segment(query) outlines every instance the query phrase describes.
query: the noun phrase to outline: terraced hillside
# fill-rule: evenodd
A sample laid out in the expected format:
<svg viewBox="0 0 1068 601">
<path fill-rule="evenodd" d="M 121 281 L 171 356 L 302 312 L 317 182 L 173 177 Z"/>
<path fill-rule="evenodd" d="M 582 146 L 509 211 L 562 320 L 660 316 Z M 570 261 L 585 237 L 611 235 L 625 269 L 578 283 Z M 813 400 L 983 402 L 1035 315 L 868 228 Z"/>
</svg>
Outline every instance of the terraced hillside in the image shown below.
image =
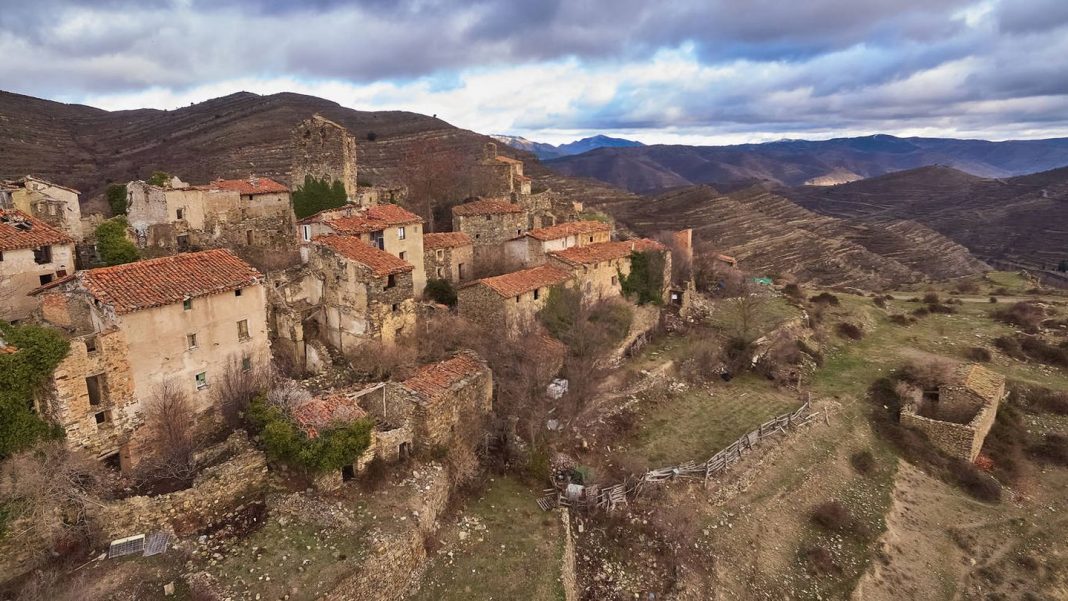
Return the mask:
<svg viewBox="0 0 1068 601">
<path fill-rule="evenodd" d="M 881 221 L 907 219 L 917 222 L 966 247 L 975 255 L 987 260 L 995 260 L 1019 267 L 1050 269 L 1068 257 L 1068 168 L 1006 179 L 983 179 L 943 166 L 936 166 L 900 172 L 832 187 L 797 187 L 781 192 L 802 206 L 822 214 L 875 225 Z"/>
<path fill-rule="evenodd" d="M 90 107 L 58 103 L 0 91 L 0 177 L 14 177 L 31 173 L 81 189 L 90 195 L 99 192 L 108 182 L 144 178 L 157 169 L 177 174 L 189 181 L 206 181 L 215 177 L 240 177 L 252 173 L 285 179 L 292 158 L 290 131 L 300 121 L 318 113 L 347 127 L 357 137 L 360 179 L 381 182 L 396 181 L 399 167 L 421 141 L 431 140 L 432 152 L 450 153 L 459 149 L 465 157 L 478 157 L 491 138 L 458 128 L 433 117 L 401 111 L 372 112 L 352 110 L 316 97 L 287 93 L 264 96 L 243 92 L 169 111 L 149 109 L 110 112 Z M 500 144 L 501 151 L 529 161 L 533 158 Z"/>
<path fill-rule="evenodd" d="M 908 283 L 981 272 L 986 266 L 969 254 L 966 249 L 931 230 L 913 222 L 890 219 L 878 224 L 843 220 L 814 213 L 762 187 L 753 187 L 724 195 L 709 187 L 697 186 L 665 194 L 652 199 L 616 203 L 605 207 L 618 219 L 639 233 L 650 235 L 663 231 L 692 227 L 699 251 L 716 251 L 736 256 L 749 272 L 791 274 L 802 280 L 828 286 L 853 286 L 871 289 L 881 289 Z"/>
</svg>

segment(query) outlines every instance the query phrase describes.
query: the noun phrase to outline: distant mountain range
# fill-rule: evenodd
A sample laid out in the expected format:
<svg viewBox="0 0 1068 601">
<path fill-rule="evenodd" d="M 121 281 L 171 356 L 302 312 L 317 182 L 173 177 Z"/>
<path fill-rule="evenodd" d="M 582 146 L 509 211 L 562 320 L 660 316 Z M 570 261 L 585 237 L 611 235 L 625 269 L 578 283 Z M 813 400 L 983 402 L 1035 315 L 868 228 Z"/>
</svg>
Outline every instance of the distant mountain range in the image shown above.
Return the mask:
<svg viewBox="0 0 1068 601">
<path fill-rule="evenodd" d="M 522 137 L 503 135 L 492 135 L 497 140 L 514 148 L 530 152 L 542 160 L 557 158 L 579 154 L 602 148 L 627 148 L 644 146 L 641 142 L 599 135 L 585 138 L 568 143 L 559 145 L 535 142 Z"/>
<path fill-rule="evenodd" d="M 698 184 L 724 185 L 735 188 L 739 185 L 764 182 L 788 186 L 811 185 L 835 185 L 903 170 L 941 164 L 984 178 L 1003 178 L 1048 170 L 1068 165 L 1068 138 L 998 142 L 944 138 L 902 138 L 879 134 L 870 136 L 819 141 L 788 140 L 759 144 L 712 146 L 657 145 L 619 148 L 602 147 L 585 153 L 546 160 L 546 166 L 563 175 L 594 178 L 636 193 L 648 193 Z"/>
</svg>

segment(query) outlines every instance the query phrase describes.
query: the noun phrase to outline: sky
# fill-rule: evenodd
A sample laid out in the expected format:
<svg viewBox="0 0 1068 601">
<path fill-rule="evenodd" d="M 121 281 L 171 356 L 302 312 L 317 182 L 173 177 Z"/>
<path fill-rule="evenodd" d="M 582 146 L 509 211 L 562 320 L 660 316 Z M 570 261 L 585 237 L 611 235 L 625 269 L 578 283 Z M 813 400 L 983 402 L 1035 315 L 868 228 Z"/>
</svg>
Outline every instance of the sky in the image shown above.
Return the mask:
<svg viewBox="0 0 1068 601">
<path fill-rule="evenodd" d="M 408 110 L 439 117 L 454 125 L 484 133 L 518 135 L 556 144 L 599 133 L 652 143 L 725 144 L 793 138 L 819 139 L 876 133 L 996 139 L 1068 136 L 1068 0 L 220 0 L 0 0 L 0 90 L 109 109 L 174 108 L 239 91 L 267 94 L 288 91 L 320 96 L 360 110 Z"/>
</svg>

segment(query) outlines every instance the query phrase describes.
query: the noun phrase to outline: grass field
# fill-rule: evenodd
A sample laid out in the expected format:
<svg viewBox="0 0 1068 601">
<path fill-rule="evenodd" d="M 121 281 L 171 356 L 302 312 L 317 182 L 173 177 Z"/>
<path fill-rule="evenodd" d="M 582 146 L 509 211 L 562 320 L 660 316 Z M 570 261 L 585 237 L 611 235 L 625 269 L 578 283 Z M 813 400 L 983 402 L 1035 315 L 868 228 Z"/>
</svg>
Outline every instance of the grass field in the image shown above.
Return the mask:
<svg viewBox="0 0 1068 601">
<path fill-rule="evenodd" d="M 481 525 L 485 528 L 467 528 L 466 540 L 459 541 L 457 532 L 448 533 L 442 552 L 434 557 L 422 579 L 420 590 L 409 599 L 413 601 L 436 601 L 533 599 L 544 600 L 564 599 L 563 587 L 559 580 L 563 547 L 562 528 L 558 514 L 542 512 L 534 502 L 541 490 L 534 490 L 509 477 L 497 477 L 477 500 L 471 502 L 462 513 L 461 521 Z"/>
</svg>

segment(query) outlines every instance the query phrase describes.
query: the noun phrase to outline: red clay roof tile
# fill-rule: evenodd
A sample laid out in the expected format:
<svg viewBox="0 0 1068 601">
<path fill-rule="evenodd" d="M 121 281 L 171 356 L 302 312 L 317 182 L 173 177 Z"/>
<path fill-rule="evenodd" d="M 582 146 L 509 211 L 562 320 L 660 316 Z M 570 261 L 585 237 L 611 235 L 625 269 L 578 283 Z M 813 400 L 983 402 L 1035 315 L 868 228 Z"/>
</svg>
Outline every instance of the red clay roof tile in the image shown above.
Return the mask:
<svg viewBox="0 0 1068 601">
<path fill-rule="evenodd" d="M 486 199 L 468 202 L 451 207 L 454 216 L 468 216 L 498 214 L 522 213 L 523 209 L 521 205 L 502 199 Z"/>
<path fill-rule="evenodd" d="M 330 248 L 344 257 L 368 267 L 377 278 L 413 270 L 413 265 L 380 249 L 371 246 L 352 236 L 327 235 L 315 238 L 314 243 Z"/>
<path fill-rule="evenodd" d="M 649 239 L 639 239 L 616 242 L 597 243 L 579 247 L 573 247 L 560 251 L 549 252 L 550 255 L 573 265 L 586 265 L 623 258 L 629 256 L 631 252 L 663 251 L 667 248 L 660 243 Z"/>
<path fill-rule="evenodd" d="M 558 285 L 570 279 L 571 274 L 561 269 L 547 265 L 543 265 L 523 270 L 478 280 L 477 284 L 485 285 L 504 298 L 513 297 L 542 287 Z"/>
<path fill-rule="evenodd" d="M 542 241 L 552 240 L 574 235 L 590 234 L 600 232 L 609 232 L 611 228 L 610 224 L 598 221 L 590 220 L 583 220 L 563 223 L 552 226 L 534 229 L 529 231 L 527 235 Z"/>
<path fill-rule="evenodd" d="M 254 177 L 249 179 L 215 180 L 209 184 L 209 188 L 232 191 L 247 195 L 263 194 L 268 193 L 284 193 L 289 192 L 289 187 L 268 178 L 258 177 Z"/>
<path fill-rule="evenodd" d="M 0 209 L 0 251 L 5 251 L 34 248 L 56 244 L 74 244 L 74 240 L 62 232 L 52 227 L 40 220 L 17 210 L 6 210 Z"/>
<path fill-rule="evenodd" d="M 325 430 L 334 425 L 343 425 L 367 417 L 366 411 L 358 405 L 357 399 L 341 393 L 337 393 L 309 400 L 292 410 L 293 419 L 309 438 L 316 438 L 321 430 Z"/>
<path fill-rule="evenodd" d="M 455 386 L 470 377 L 485 372 L 487 368 L 475 354 L 469 351 L 465 351 L 457 354 L 450 359 L 422 367 L 411 377 L 401 384 L 416 393 L 426 401 L 435 401 L 440 399 Z"/>
<path fill-rule="evenodd" d="M 115 266 L 78 272 L 77 278 L 88 292 L 99 301 L 113 307 L 116 313 L 123 314 L 182 301 L 186 299 L 229 291 L 262 282 L 262 274 L 227 249 L 215 249 L 193 253 L 187 253 Z"/>
<path fill-rule="evenodd" d="M 434 233 L 424 234 L 423 239 L 423 243 L 424 249 L 430 250 L 448 248 L 453 248 L 472 245 L 473 243 L 470 237 L 466 233 L 460 232 L 444 232 L 440 233 Z"/>
</svg>

